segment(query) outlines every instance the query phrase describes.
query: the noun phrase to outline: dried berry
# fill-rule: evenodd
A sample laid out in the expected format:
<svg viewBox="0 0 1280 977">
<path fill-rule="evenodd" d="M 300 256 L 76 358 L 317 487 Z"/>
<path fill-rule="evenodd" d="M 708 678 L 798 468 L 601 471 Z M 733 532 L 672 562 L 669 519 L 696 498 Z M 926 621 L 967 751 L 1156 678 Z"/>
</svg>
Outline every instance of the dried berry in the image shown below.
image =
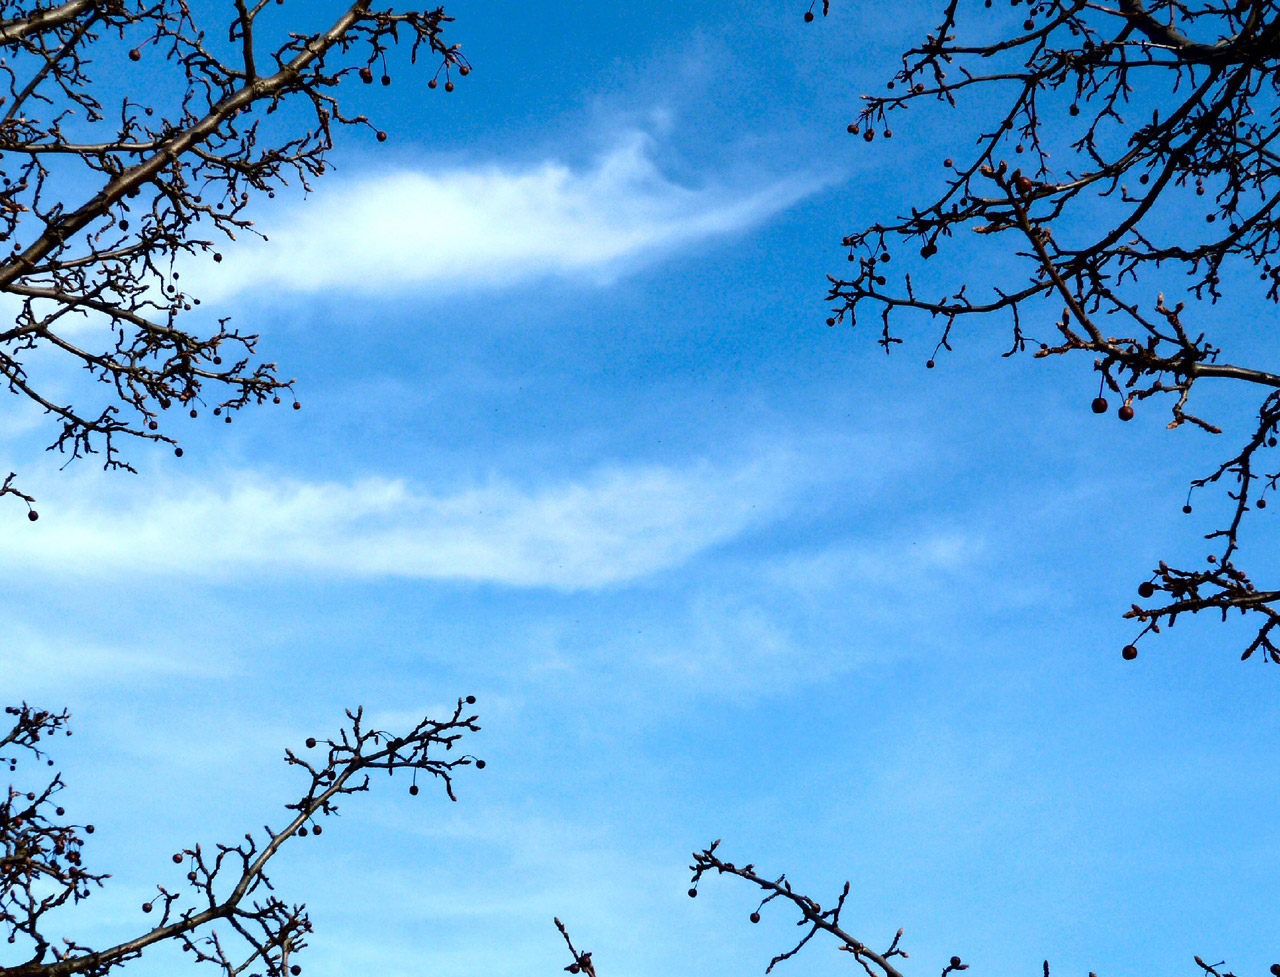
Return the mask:
<svg viewBox="0 0 1280 977">
<path fill-rule="evenodd" d="M 1126 660 L 1130 661 L 1136 659 L 1138 652 L 1137 647 L 1131 644 L 1125 646 L 1122 651 L 1122 657 Z"/>
<path fill-rule="evenodd" d="M 1144 581 L 1139 585 L 1138 590 L 1140 596 L 1144 598 L 1150 598 L 1154 593 L 1154 585 L 1149 581 Z"/>
<path fill-rule="evenodd" d="M 1096 414 L 1103 414 L 1107 412 L 1108 404 L 1105 398 L 1099 396 L 1093 400 L 1091 405 L 1092 411 Z"/>
</svg>

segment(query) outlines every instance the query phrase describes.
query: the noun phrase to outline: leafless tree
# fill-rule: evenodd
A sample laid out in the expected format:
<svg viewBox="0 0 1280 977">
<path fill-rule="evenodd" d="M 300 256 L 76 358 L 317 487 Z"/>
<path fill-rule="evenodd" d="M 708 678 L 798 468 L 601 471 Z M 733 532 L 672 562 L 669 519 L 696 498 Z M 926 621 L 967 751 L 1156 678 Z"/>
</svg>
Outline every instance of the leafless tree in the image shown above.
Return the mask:
<svg viewBox="0 0 1280 977">
<path fill-rule="evenodd" d="M 1125 615 L 1142 626 L 1123 652 L 1136 658 L 1138 639 L 1185 614 L 1238 612 L 1255 618 L 1259 629 L 1242 654 L 1279 662 L 1280 590 L 1257 588 L 1238 563 L 1245 517 L 1265 508 L 1280 478 L 1274 457 L 1280 414 L 1280 373 L 1232 363 L 1219 344 L 1206 337 L 1219 299 L 1280 303 L 1280 165 L 1275 108 L 1280 84 L 1280 5 L 1272 0 L 1001 0 L 948 0 L 927 37 L 905 51 L 883 94 L 869 95 L 847 130 L 868 143 L 892 137 L 891 123 L 906 123 L 908 109 L 965 109 L 963 118 L 948 118 L 953 146 L 936 182 L 918 173 L 899 183 L 910 192 L 903 216 L 877 222 L 844 238 L 851 272 L 831 279 L 831 326 L 873 316 L 886 353 L 899 342 L 898 323 L 914 312 L 936 323 L 931 368 L 971 319 L 1002 314 L 1012 327 L 1007 357 L 1028 350 L 1036 358 L 1090 353 L 1100 377 L 1094 412 L 1109 412 L 1108 390 L 1119 397 L 1121 421 L 1149 398 L 1164 397 L 1171 403 L 1171 429 L 1188 425 L 1218 435 L 1220 427 L 1188 409 L 1193 386 L 1203 379 L 1226 379 L 1258 389 L 1258 405 L 1247 436 L 1216 469 L 1193 481 L 1183 511 L 1190 515 L 1193 491 L 1220 484 L 1230 497 L 1229 518 L 1206 535 L 1218 551 L 1190 570 L 1160 562 Z M 981 271 L 958 270 L 957 256 Z"/>
<path fill-rule="evenodd" d="M 336 93 L 345 79 L 391 84 L 386 54 L 400 39 L 409 43 L 412 62 L 424 44 L 438 65 L 427 87 L 454 89 L 453 75 L 471 71 L 457 45 L 445 45 L 443 9 L 398 12 L 358 0 L 319 28 L 305 26 L 317 16 L 310 0 L 233 0 L 217 24 L 202 24 L 198 5 L 184 0 L 0 0 L 0 72 L 8 86 L 0 98 L 0 243 L 0 289 L 19 309 L 12 324 L 0 323 L 0 376 L 12 392 L 51 414 L 59 432 L 50 447 L 74 457 L 102 451 L 106 467 L 133 470 L 119 449 L 122 437 L 164 442 L 183 452 L 164 423 L 167 411 L 195 414 L 206 404 L 227 422 L 245 404 L 293 398 L 293 382 L 256 357 L 257 335 L 241 332 L 220 317 L 213 326 L 194 310 L 201 300 L 183 289 L 173 261 L 181 253 L 221 259 L 216 240 L 256 231 L 245 215 L 254 193 L 272 195 L 293 176 L 304 187 L 325 172 L 335 124 L 362 127 L 381 142 L 388 138 L 365 115 L 344 115 Z M 30 363 L 47 352 L 53 361 L 81 365 L 101 384 L 102 404 L 85 408 L 58 398 L 31 375 Z M 294 101 L 315 117 L 309 127 L 267 118 Z M 12 472 L 0 482 L 0 494 L 25 500 L 31 520 L 38 514 Z M 114 72 L 112 84 L 95 83 L 89 70 Z M 73 327 L 87 320 L 96 327 L 88 333 Z"/>
<path fill-rule="evenodd" d="M 847 130 L 869 143 L 892 136 L 891 121 L 925 101 L 967 110 L 934 196 L 918 175 L 901 183 L 927 195 L 905 203 L 910 213 L 845 237 L 852 275 L 831 278 L 832 326 L 874 313 L 885 353 L 903 341 L 894 330 L 902 313 L 921 313 L 939 324 L 929 369 L 969 319 L 1004 312 L 1013 330 L 1007 357 L 1030 349 L 1036 358 L 1090 352 L 1101 378 L 1093 412 L 1108 413 L 1107 389 L 1121 398 L 1120 420 L 1133 420 L 1136 404 L 1161 395 L 1171 398 L 1171 429 L 1189 424 L 1216 435 L 1220 427 L 1187 410 L 1192 386 L 1203 377 L 1232 380 L 1260 388 L 1256 424 L 1234 455 L 1192 485 L 1193 490 L 1224 482 L 1232 504 L 1230 521 L 1206 536 L 1222 545 L 1202 569 L 1180 570 L 1163 562 L 1137 590 L 1148 606 L 1133 605 L 1127 615 L 1153 633 L 1183 614 L 1235 610 L 1258 618 L 1258 632 L 1242 654 L 1279 662 L 1280 591 L 1259 591 L 1235 562 L 1245 515 L 1264 508 L 1280 477 L 1262 457 L 1276 446 L 1280 413 L 1280 374 L 1224 362 L 1222 350 L 1191 322 L 1225 297 L 1232 272 L 1256 274 L 1262 299 L 1280 303 L 1280 225 L 1272 215 L 1279 201 L 1280 3 L 1267 0 L 1200 2 L 1124 0 L 1008 0 L 1018 10 L 1010 31 L 1007 8 L 992 12 L 993 0 L 948 1 L 933 32 L 906 52 L 884 95 L 864 96 L 865 106 Z M 793 911 L 802 933 L 794 945 L 771 958 L 766 973 L 825 933 L 871 977 L 903 977 L 895 958 L 907 959 L 900 928 L 879 952 L 848 931 L 841 918 L 850 883 L 824 908 L 788 881 L 721 859 L 718 840 L 693 856 L 691 898 L 705 875 L 737 877 L 763 893 L 748 919 L 757 924 L 770 902 Z M 984 248 L 984 278 L 924 289 L 904 265 L 902 244 L 926 262 L 946 248 Z M 1174 269 L 1190 279 L 1188 301 L 1165 302 L 1161 282 Z M 574 960 L 565 970 L 597 977 L 590 953 L 578 951 L 557 918 Z M 1194 963 L 1209 977 L 1235 976 L 1197 955 Z M 970 966 L 952 955 L 941 969 L 942 977 Z M 1050 342 L 1032 338 L 1033 323 L 1049 323 Z M 815 21 L 815 2 L 803 16 Z"/>
<path fill-rule="evenodd" d="M 337 798 L 369 790 L 371 771 L 413 770 L 412 794 L 418 794 L 417 773 L 438 778 L 452 801 L 454 770 L 461 765 L 483 769 L 485 762 L 468 754 L 442 759 L 466 733 L 478 731 L 477 716 L 466 713 L 476 698 L 467 695 L 444 721 L 425 718 L 404 736 L 365 727 L 362 710 L 346 712 L 350 724 L 331 740 L 306 739 L 306 752 L 322 750 L 315 762 L 286 749 L 285 762 L 304 771 L 306 791 L 285 809 L 294 812 L 285 826 L 277 830 L 264 826 L 261 837 L 249 833 L 236 845 L 217 844 L 212 851 L 197 844 L 172 854 L 174 864 L 186 869 L 184 883 L 156 886 L 156 895 L 139 907 L 154 920 L 137 934 L 110 947 L 94 949 L 67 937 L 56 939 L 48 932 L 46 915 L 60 906 L 87 898 L 108 877 L 86 869 L 81 850 L 95 826 L 70 824 L 56 798 L 64 784 L 57 773 L 40 790 L 11 787 L 0 801 L 0 927 L 20 955 L 20 962 L 0 968 L 0 977 L 63 977 L 106 974 L 158 944 L 174 941 L 197 961 L 214 963 L 226 977 L 296 977 L 302 970 L 296 959 L 312 929 L 303 904 L 289 905 L 276 896 L 264 869 L 272 857 L 291 839 L 322 835 L 321 818 L 338 812 Z M 24 705 L 5 709 L 14 725 L 0 740 L 0 758 L 13 773 L 22 759 L 52 762 L 47 745 L 60 732 L 70 737 L 67 711 L 57 714 Z M 212 926 L 223 923 L 222 936 Z"/>
</svg>

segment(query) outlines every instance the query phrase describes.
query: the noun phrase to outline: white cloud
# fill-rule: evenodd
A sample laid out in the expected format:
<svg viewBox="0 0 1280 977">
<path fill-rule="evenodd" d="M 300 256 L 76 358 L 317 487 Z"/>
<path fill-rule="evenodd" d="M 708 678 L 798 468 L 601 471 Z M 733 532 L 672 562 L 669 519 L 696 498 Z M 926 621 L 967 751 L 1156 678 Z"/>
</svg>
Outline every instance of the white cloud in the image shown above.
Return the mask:
<svg viewBox="0 0 1280 977">
<path fill-rule="evenodd" d="M 320 184 L 317 194 L 280 220 L 260 223 L 270 242 L 249 239 L 223 249 L 227 257 L 219 266 L 203 261 L 184 275 L 197 295 L 214 300 L 254 288 L 314 293 L 338 289 L 368 292 L 430 286 L 433 290 L 510 285 L 553 275 L 608 283 L 624 268 L 706 239 L 750 228 L 817 189 L 821 182 L 811 177 L 761 179 L 748 186 L 682 186 L 663 174 L 652 158 L 652 138 L 633 132 L 583 170 L 553 159 L 525 167 L 495 165 L 433 170 L 404 169 Z"/>
<path fill-rule="evenodd" d="M 280 207 L 273 215 L 254 214 L 255 225 L 270 239 L 265 242 L 248 233 L 218 247 L 225 259 L 217 264 L 207 255 L 177 258 L 185 289 L 207 303 L 245 292 L 392 292 L 428 286 L 432 293 L 509 286 L 554 276 L 608 285 L 623 271 L 711 238 L 748 230 L 822 187 L 827 181 L 809 174 L 687 187 L 666 177 L 653 159 L 654 138 L 633 130 L 583 168 L 554 159 L 524 166 L 493 164 L 431 169 L 380 169 L 360 177 L 327 176 L 308 199 Z M 78 313 L 60 320 L 65 335 L 107 334 L 108 320 L 97 313 Z M 0 322 L 14 321 L 24 305 L 18 296 L 0 292 Z M 35 313 L 46 316 L 59 306 L 39 299 Z M 151 299 L 163 302 L 158 285 L 152 281 Z"/>
<path fill-rule="evenodd" d="M 216 484 L 150 482 L 132 495 L 103 495 L 98 477 L 67 480 L 72 492 L 42 499 L 42 520 L 0 536 L 0 563 L 11 573 L 47 571 L 90 577 L 130 572 L 199 577 L 251 576 L 269 569 L 316 572 L 347 577 L 392 576 L 473 581 L 571 590 L 596 588 L 631 580 L 680 564 L 701 551 L 736 536 L 753 523 L 775 514 L 790 485 L 785 458 L 771 456 L 725 470 L 704 462 L 681 470 L 656 466 L 600 469 L 586 479 L 528 491 L 502 479 L 447 495 L 424 492 L 399 479 L 369 478 L 349 484 L 284 481 L 246 473 L 224 477 Z"/>
<path fill-rule="evenodd" d="M 942 528 L 893 533 L 879 540 L 841 541 L 815 550 L 798 552 L 772 567 L 770 575 L 774 582 L 795 591 L 825 597 L 828 592 L 846 587 L 853 581 L 898 596 L 910 594 L 962 573 L 970 573 L 986 559 L 989 542 L 977 529 Z"/>
</svg>

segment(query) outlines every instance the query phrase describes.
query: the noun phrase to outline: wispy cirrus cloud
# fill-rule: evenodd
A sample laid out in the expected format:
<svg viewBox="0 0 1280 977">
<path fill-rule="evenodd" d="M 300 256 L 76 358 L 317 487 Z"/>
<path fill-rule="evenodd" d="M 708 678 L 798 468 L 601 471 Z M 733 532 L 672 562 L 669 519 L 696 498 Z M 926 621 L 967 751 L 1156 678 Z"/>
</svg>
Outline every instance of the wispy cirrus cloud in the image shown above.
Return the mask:
<svg viewBox="0 0 1280 977">
<path fill-rule="evenodd" d="M 41 521 L 0 537 L 0 562 L 11 572 L 52 572 L 87 577 L 128 572 L 200 577 L 249 576 L 271 569 L 348 577 L 398 577 L 483 582 L 569 591 L 597 588 L 633 580 L 679 564 L 777 514 L 793 486 L 783 459 L 771 456 L 726 468 L 702 461 L 683 468 L 648 466 L 600 468 L 582 479 L 527 489 L 500 479 L 449 493 L 430 492 L 401 479 L 373 477 L 349 483 L 278 480 L 252 473 L 231 474 L 203 482 L 152 483 L 140 494 L 103 498 L 88 478 L 48 495 Z"/>
<path fill-rule="evenodd" d="M 653 159 L 654 138 L 634 131 L 583 168 L 554 159 L 524 166 L 494 164 L 428 169 L 400 169 L 322 183 L 315 195 L 275 220 L 262 223 L 270 242 L 247 241 L 228 249 L 221 266 L 202 263 L 188 274 L 197 293 L 210 300 L 261 289 L 309 292 L 340 290 L 371 292 L 430 286 L 434 291 L 510 285 L 553 276 L 607 283 L 625 269 L 708 239 L 752 228 L 822 186 L 814 176 L 760 177 L 749 184 L 685 186 L 667 177 Z"/>
</svg>

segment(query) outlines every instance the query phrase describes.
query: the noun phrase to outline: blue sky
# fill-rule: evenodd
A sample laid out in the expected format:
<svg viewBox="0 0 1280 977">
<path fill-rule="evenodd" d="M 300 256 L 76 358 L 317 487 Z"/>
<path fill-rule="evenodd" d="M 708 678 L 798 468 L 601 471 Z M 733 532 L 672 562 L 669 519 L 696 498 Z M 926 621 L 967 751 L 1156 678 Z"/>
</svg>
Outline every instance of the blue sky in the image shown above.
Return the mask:
<svg viewBox="0 0 1280 977">
<path fill-rule="evenodd" d="M 825 327 L 826 274 L 842 271 L 841 236 L 909 205 L 955 148 L 956 116 L 924 115 L 872 149 L 844 133 L 861 93 L 877 86 L 936 6 L 834 3 L 832 17 L 805 26 L 796 2 L 460 3 L 450 30 L 476 69 L 451 95 L 425 90 L 427 73 L 393 57 L 393 86 L 345 90 L 391 139 L 347 131 L 313 196 L 282 192 L 253 213 L 271 243 L 227 245 L 223 265 L 188 269 L 206 313 L 262 333 L 262 354 L 297 379 L 303 410 L 248 410 L 231 424 L 175 419 L 186 457 L 134 449 L 137 477 L 55 466 L 41 451 L 50 431 L 35 412 L 7 404 L 0 457 L 41 500 L 38 524 L 16 517 L 0 532 L 3 697 L 72 710 L 76 737 L 57 745 L 69 815 L 97 826 L 85 859 L 113 879 L 67 918 L 67 935 L 104 944 L 135 934 L 154 885 L 181 881 L 171 851 L 230 840 L 279 816 L 295 791 L 282 751 L 340 728 L 343 708 L 360 704 L 389 729 L 475 693 L 484 728 L 470 746 L 489 766 L 459 778 L 459 804 L 387 781 L 280 857 L 273 878 L 283 899 L 307 902 L 317 932 L 301 961 L 310 977 L 559 973 L 569 959 L 550 919 L 559 915 L 605 976 L 758 973 L 798 932 L 780 911 L 752 927 L 753 891 L 713 878 L 687 899 L 689 852 L 721 837 L 726 858 L 787 876 L 821 903 L 853 880 L 845 928 L 878 949 L 904 926 L 907 974 L 933 974 L 958 953 L 980 973 L 1072 973 L 1196 972 L 1193 953 L 1250 974 L 1274 963 L 1274 852 L 1263 831 L 1280 779 L 1266 747 L 1279 731 L 1270 668 L 1236 661 L 1246 633 L 1235 624 L 1183 621 L 1125 664 L 1118 651 L 1137 631 L 1120 617 L 1157 560 L 1200 556 L 1216 502 L 1181 515 L 1186 486 L 1227 448 L 1148 407 L 1129 425 L 1088 412 L 1097 384 L 1087 361 L 1007 360 L 1004 323 L 975 324 L 926 372 L 936 335 L 919 321 L 887 359 L 868 330 Z M 1222 387 L 1200 401 L 1231 432 L 1248 420 L 1249 399 Z M 818 940 L 779 972 L 814 976 L 851 963 Z M 1263 337 L 1227 323 L 1220 339 L 1231 359 L 1265 366 Z M 1274 543 L 1261 519 L 1244 551 L 1258 581 L 1275 569 Z M 160 952 L 129 966 L 141 977 L 178 962 Z M 47 363 L 48 381 L 70 392 L 78 381 Z"/>
</svg>

